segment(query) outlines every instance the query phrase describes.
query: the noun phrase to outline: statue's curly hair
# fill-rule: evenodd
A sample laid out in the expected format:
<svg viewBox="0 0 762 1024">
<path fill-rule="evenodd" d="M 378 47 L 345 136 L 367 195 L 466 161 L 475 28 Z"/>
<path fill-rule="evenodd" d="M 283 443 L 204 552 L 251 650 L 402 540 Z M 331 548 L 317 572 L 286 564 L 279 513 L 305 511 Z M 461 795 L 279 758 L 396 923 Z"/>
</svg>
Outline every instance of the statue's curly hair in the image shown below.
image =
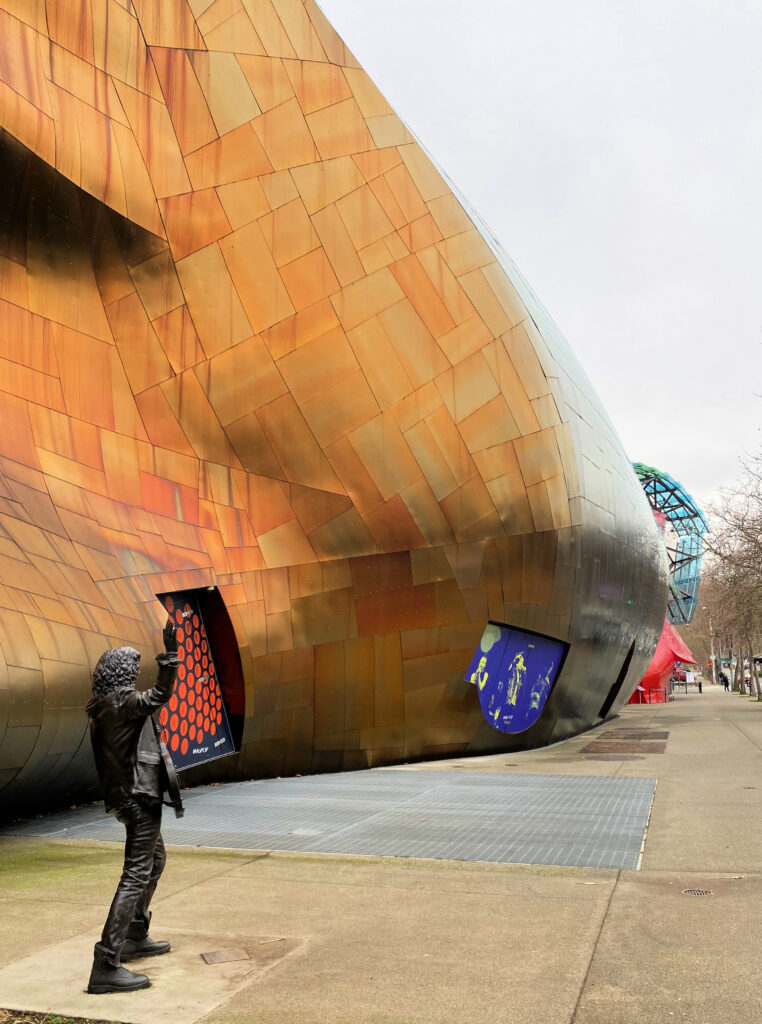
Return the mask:
<svg viewBox="0 0 762 1024">
<path fill-rule="evenodd" d="M 140 653 L 131 647 L 110 648 L 101 655 L 93 673 L 92 688 L 93 699 L 99 699 L 119 689 L 134 688 L 139 671 L 140 663 Z"/>
</svg>

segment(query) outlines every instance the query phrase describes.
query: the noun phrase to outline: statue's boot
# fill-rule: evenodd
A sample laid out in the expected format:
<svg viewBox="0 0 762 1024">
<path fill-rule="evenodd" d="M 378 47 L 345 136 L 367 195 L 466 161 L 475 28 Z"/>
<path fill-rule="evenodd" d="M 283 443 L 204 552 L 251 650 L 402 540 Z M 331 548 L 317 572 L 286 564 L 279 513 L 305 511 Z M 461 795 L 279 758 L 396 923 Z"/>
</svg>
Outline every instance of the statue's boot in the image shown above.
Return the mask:
<svg viewBox="0 0 762 1024">
<path fill-rule="evenodd" d="M 124 992 L 137 990 L 149 987 L 150 981 L 146 975 L 132 973 L 122 966 L 115 967 L 100 960 L 96 956 L 94 960 L 87 991 L 93 994 L 101 994 L 113 992 Z"/>
<path fill-rule="evenodd" d="M 120 956 L 120 961 L 125 962 L 135 959 L 162 955 L 170 951 L 170 943 L 167 941 L 156 941 L 147 935 L 143 938 L 138 940 L 128 938 L 121 947 Z"/>
</svg>

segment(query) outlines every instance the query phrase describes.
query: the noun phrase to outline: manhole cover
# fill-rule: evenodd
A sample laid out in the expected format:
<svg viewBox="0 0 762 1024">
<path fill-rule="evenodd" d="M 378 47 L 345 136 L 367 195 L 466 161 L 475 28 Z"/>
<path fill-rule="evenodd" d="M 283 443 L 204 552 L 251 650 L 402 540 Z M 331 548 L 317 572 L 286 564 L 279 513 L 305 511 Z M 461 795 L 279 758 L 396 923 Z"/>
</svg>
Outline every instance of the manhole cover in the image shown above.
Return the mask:
<svg viewBox="0 0 762 1024">
<path fill-rule="evenodd" d="M 711 890 L 699 889 L 686 889 L 681 892 L 686 895 L 697 896 L 709 896 L 714 894 Z"/>
</svg>

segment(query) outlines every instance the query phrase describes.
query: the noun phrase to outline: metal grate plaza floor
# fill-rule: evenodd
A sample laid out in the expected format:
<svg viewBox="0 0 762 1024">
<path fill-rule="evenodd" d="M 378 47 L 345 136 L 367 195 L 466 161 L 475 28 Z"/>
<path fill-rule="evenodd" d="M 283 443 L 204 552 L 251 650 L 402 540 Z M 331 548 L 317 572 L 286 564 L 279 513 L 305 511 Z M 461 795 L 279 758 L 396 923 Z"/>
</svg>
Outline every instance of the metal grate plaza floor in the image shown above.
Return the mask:
<svg viewBox="0 0 762 1024">
<path fill-rule="evenodd" d="M 518 775 L 378 769 L 339 774 L 246 782 L 196 788 L 185 792 L 186 815 L 179 821 L 167 810 L 162 831 L 166 843 L 182 846 L 421 858 L 632 869 L 638 866 L 655 786 L 653 778 L 611 778 L 553 775 Z M 2 826 L 0 835 L 123 841 L 123 828 L 97 804 Z"/>
</svg>

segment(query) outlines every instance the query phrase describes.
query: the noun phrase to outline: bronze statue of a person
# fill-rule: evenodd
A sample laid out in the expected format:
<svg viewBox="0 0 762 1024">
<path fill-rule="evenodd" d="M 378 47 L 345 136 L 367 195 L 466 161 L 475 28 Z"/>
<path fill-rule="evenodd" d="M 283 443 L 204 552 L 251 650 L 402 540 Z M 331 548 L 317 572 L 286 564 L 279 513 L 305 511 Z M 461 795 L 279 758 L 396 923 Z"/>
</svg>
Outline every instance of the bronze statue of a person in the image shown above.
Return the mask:
<svg viewBox="0 0 762 1024">
<path fill-rule="evenodd" d="M 105 809 L 125 825 L 126 835 L 123 871 L 99 942 L 95 944 L 93 964 L 87 991 L 93 993 L 136 990 L 150 986 L 146 975 L 131 973 L 120 962 L 168 953 L 171 944 L 149 937 L 150 902 L 167 859 L 160 830 L 163 800 L 174 806 L 177 817 L 183 816 L 182 804 L 173 765 L 161 741 L 153 714 L 167 702 L 173 692 L 178 666 L 176 629 L 169 620 L 163 632 L 165 651 L 157 656 L 158 674 L 155 686 L 144 693 L 134 689 L 140 666 L 140 654 L 131 647 L 113 648 L 101 655 L 93 674 L 92 697 L 86 708 L 90 721 L 90 732 L 97 770 L 103 790 Z"/>
</svg>

